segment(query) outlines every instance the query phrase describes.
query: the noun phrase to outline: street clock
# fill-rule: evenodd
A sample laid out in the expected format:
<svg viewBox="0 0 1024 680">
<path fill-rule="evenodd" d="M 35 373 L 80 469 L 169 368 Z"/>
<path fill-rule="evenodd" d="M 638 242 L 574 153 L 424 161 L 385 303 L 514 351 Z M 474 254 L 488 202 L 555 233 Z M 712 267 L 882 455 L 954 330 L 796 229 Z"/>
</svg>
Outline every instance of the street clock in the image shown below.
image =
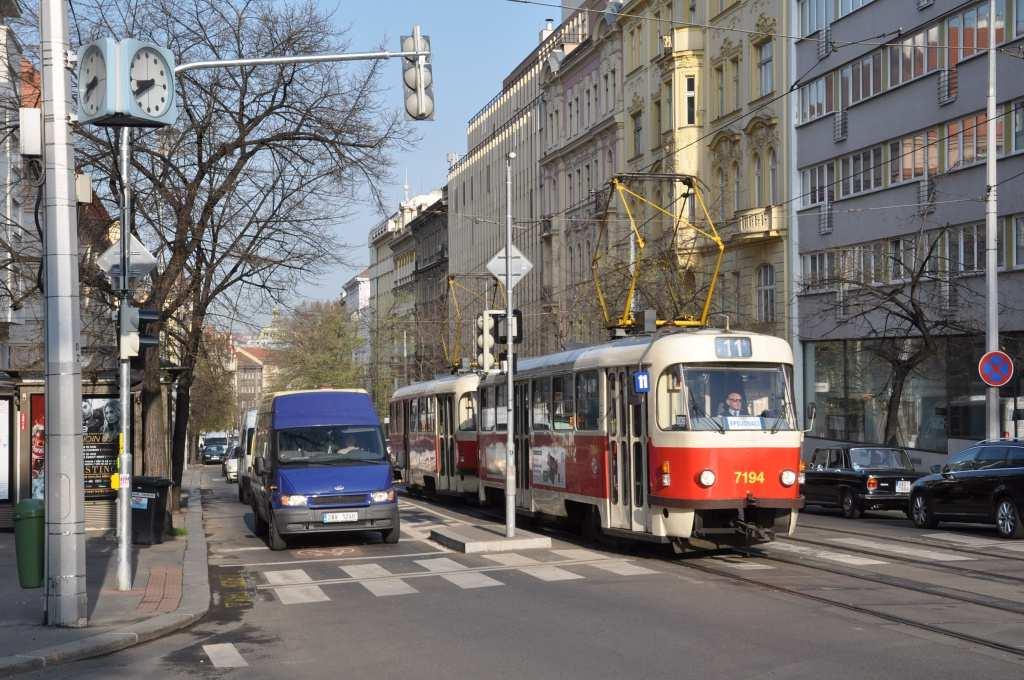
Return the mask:
<svg viewBox="0 0 1024 680">
<path fill-rule="evenodd" d="M 160 127 L 173 124 L 177 117 L 177 107 L 173 56 L 170 51 L 154 44 L 128 39 L 117 42 L 104 38 L 83 47 L 79 54 L 79 122 L 105 126 Z"/>
</svg>

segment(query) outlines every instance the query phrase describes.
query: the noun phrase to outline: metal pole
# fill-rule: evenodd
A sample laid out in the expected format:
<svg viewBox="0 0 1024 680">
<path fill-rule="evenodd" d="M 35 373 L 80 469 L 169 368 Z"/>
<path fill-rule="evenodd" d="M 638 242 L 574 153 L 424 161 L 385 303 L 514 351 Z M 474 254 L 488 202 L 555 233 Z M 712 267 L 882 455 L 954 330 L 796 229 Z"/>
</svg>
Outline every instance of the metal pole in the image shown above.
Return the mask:
<svg viewBox="0 0 1024 680">
<path fill-rule="evenodd" d="M 407 347 L 407 330 L 403 330 L 403 366 L 404 382 L 406 385 L 410 384 L 409 381 L 408 358 Z"/>
<path fill-rule="evenodd" d="M 234 59 L 202 61 L 176 65 L 175 74 L 190 70 L 220 68 L 234 66 L 271 65 L 319 63 L 366 60 L 375 60 L 408 57 L 430 57 L 430 51 L 413 50 L 396 52 L 384 51 L 368 53 L 335 54 L 321 55 L 305 55 L 278 57 L 244 58 Z M 417 32 L 420 27 L 416 26 Z"/>
<path fill-rule="evenodd" d="M 806 402 L 815 396 L 805 394 L 805 378 L 804 353 L 800 333 L 799 286 L 801 264 L 798 201 L 790 201 L 788 207 L 786 282 L 787 310 L 790 342 L 794 357 L 793 370 L 794 393 L 796 417 L 801 428 L 807 426 L 804 420 Z M 788 175 L 781 173 L 788 191 L 779 193 L 780 197 L 795 194 L 795 188 L 800 186 L 800 172 L 798 168 L 797 141 L 793 101 L 794 97 L 785 97 L 786 120 L 790 121 L 786 126 L 787 152 L 790 171 Z M 789 70 L 789 82 L 795 83 L 798 79 L 795 41 L 787 41 L 789 53 L 787 61 Z M 792 35 L 799 35 L 799 12 L 790 12 L 790 19 Z"/>
<path fill-rule="evenodd" d="M 511 261 L 512 251 L 512 178 L 511 165 L 516 156 L 515 152 L 509 152 L 507 156 L 506 181 L 506 234 L 505 257 L 506 270 L 505 275 L 506 307 L 507 373 L 507 396 L 506 469 L 505 482 L 506 504 L 506 536 L 512 538 L 515 534 L 515 521 L 516 499 L 513 405 L 514 390 L 513 349 L 513 291 Z"/>
<path fill-rule="evenodd" d="M 80 320 L 77 219 L 73 149 L 68 121 L 71 114 L 70 62 L 66 3 L 61 0 L 40 0 L 40 17 L 45 155 L 45 225 L 44 240 L 45 300 L 45 409 L 46 445 L 44 486 L 46 530 L 45 575 L 46 624 L 79 628 L 87 624 L 87 606 L 84 513 L 84 477 L 82 451 Z"/>
<path fill-rule="evenodd" d="M 120 480 L 118 495 L 118 526 L 117 587 L 121 592 L 131 590 L 131 544 L 132 522 L 130 500 L 133 465 L 129 427 L 129 416 L 131 412 L 130 375 L 130 360 L 121 351 L 120 366 L 120 401 L 121 407 L 120 456 L 119 460 Z M 124 312 L 131 303 L 129 284 L 130 245 L 131 233 L 129 160 L 131 139 L 131 128 L 121 127 L 119 140 L 121 195 L 121 259 L 120 304 L 122 324 L 120 342 L 125 342 Z"/>
<path fill-rule="evenodd" d="M 996 2 L 991 0 L 989 12 L 988 72 L 989 76 L 987 102 L 987 147 L 986 170 L 987 197 L 986 208 L 986 287 L 987 291 L 986 346 L 987 351 L 999 350 L 997 249 L 998 207 L 997 191 L 996 84 L 996 36 L 995 32 Z M 990 387 L 986 389 L 987 421 L 987 439 L 998 439 L 1001 433 L 1000 416 L 999 387 Z"/>
</svg>

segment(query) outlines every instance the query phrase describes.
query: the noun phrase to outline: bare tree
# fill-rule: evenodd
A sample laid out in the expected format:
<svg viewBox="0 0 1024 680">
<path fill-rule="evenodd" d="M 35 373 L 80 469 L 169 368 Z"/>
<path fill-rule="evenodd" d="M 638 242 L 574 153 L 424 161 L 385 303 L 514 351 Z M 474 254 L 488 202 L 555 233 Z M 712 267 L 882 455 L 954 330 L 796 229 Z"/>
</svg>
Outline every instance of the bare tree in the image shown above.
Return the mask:
<svg viewBox="0 0 1024 680">
<path fill-rule="evenodd" d="M 299 281 L 315 276 L 324 267 L 345 262 L 345 251 L 333 231 L 365 189 L 379 198 L 378 188 L 390 169 L 390 153 L 410 141 L 410 134 L 396 112 L 382 106 L 378 62 L 357 68 L 325 64 L 250 67 L 186 72 L 176 79 L 181 113 L 175 128 L 137 133 L 132 150 L 135 232 L 162 264 L 135 294 L 137 302 L 160 310 L 173 353 L 180 366 L 171 453 L 164 450 L 165 432 L 160 387 L 161 359 L 157 351 L 146 352 L 143 386 L 144 467 L 147 474 L 169 474 L 180 484 L 195 363 L 208 325 L 251 316 L 260 305 L 286 302 Z M 83 42 L 99 36 L 132 37 L 168 46 L 180 64 L 199 60 L 344 52 L 349 40 L 313 2 L 278 3 L 267 0 L 87 0 L 74 3 Z M 115 133 L 104 128 L 82 127 L 76 152 L 82 168 L 92 175 L 102 197 L 114 211 L 120 191 Z M 109 284 L 99 276 L 83 282 L 109 291 Z"/>
</svg>

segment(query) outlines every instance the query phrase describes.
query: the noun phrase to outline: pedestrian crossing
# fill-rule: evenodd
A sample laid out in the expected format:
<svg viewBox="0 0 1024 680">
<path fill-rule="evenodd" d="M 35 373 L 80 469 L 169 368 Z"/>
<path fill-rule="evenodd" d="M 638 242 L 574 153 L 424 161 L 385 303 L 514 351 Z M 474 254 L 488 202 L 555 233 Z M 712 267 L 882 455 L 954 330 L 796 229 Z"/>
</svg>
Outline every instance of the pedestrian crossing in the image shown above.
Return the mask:
<svg viewBox="0 0 1024 680">
<path fill-rule="evenodd" d="M 468 591 L 500 587 L 522 582 L 524 578 L 529 582 L 554 583 L 584 580 L 590 578 L 657 576 L 660 572 L 637 563 L 633 560 L 580 549 L 552 549 L 529 555 L 512 552 L 476 555 L 440 553 L 435 557 L 421 557 L 384 564 L 377 562 L 337 565 L 314 563 L 303 568 L 269 569 L 258 572 L 264 582 L 257 585 L 257 590 L 270 591 L 281 605 L 306 604 L 329 601 L 336 587 L 359 588 L 375 597 L 396 597 L 421 593 L 443 583 Z"/>
</svg>

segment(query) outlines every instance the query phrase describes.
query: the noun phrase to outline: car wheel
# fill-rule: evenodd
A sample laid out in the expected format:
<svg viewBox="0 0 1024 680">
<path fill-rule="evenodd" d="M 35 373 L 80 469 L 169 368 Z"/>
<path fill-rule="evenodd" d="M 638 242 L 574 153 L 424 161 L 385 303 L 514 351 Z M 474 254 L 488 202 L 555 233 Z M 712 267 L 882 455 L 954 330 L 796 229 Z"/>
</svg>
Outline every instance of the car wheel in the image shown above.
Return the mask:
<svg viewBox="0 0 1024 680">
<path fill-rule="evenodd" d="M 288 547 L 286 541 L 279 531 L 273 514 L 272 513 L 269 522 L 268 541 L 268 545 L 272 551 L 277 551 L 284 550 Z"/>
<path fill-rule="evenodd" d="M 1009 498 L 1003 498 L 998 501 L 996 512 L 996 524 L 999 535 L 1004 538 L 1009 539 L 1016 539 L 1024 536 L 1024 530 L 1016 504 Z"/>
<path fill-rule="evenodd" d="M 928 500 L 924 494 L 919 493 L 913 496 L 911 502 L 911 518 L 915 526 L 922 529 L 934 529 L 938 527 L 938 522 L 930 508 Z"/>
<path fill-rule="evenodd" d="M 841 503 L 842 514 L 844 518 L 853 519 L 857 519 L 863 514 L 863 510 L 852 492 L 848 490 L 844 490 L 842 494 Z"/>
</svg>

